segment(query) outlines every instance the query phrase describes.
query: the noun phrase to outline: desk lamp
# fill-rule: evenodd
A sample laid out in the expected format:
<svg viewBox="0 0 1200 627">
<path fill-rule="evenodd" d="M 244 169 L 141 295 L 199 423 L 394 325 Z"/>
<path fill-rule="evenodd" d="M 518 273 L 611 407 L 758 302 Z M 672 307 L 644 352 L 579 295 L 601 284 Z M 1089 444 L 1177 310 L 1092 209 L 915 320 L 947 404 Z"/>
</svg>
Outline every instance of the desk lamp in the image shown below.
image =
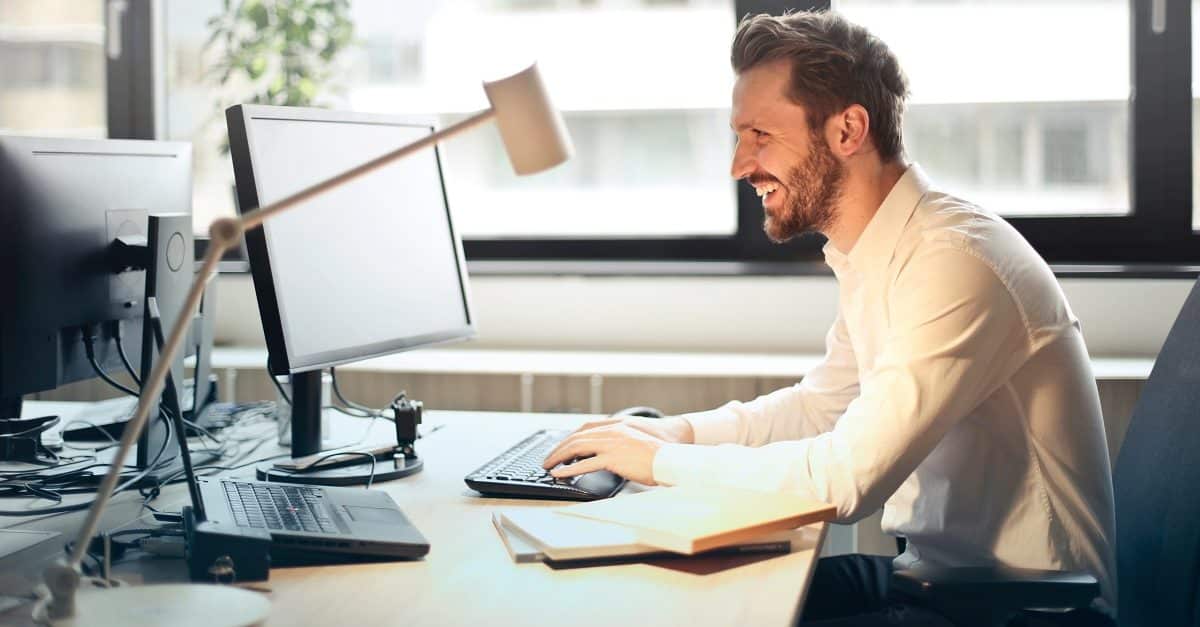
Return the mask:
<svg viewBox="0 0 1200 627">
<path fill-rule="evenodd" d="M 217 219 L 210 226 L 211 242 L 178 319 L 168 335 L 139 400 L 136 412 L 125 428 L 117 453 L 81 528 L 68 558 L 57 560 L 43 575 L 50 596 L 35 611 L 35 619 L 52 624 L 136 624 L 139 617 L 153 616 L 162 624 L 238 625 L 255 624 L 266 620 L 270 603 L 260 594 L 235 588 L 200 584 L 153 585 L 92 591 L 75 598 L 81 579 L 80 565 L 119 477 L 130 449 L 145 426 L 151 409 L 156 406 L 173 358 L 185 338 L 187 323 L 196 313 L 205 288 L 224 252 L 239 243 L 245 231 L 260 226 L 264 221 L 326 191 L 494 118 L 513 168 L 518 175 L 534 174 L 562 163 L 572 155 L 573 148 L 560 115 L 551 103 L 535 64 L 512 76 L 483 84 L 491 106 L 451 126 L 282 199 L 235 217 Z"/>
</svg>

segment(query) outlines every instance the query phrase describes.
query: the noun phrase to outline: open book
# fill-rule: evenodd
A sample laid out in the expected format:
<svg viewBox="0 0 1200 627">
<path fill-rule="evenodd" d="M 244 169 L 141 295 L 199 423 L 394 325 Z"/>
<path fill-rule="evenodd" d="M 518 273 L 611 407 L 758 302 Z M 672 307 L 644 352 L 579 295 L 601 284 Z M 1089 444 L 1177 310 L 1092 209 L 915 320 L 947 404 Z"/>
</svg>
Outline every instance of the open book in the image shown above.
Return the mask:
<svg viewBox="0 0 1200 627">
<path fill-rule="evenodd" d="M 556 510 L 562 514 L 623 526 L 629 530 L 636 542 L 680 553 L 691 554 L 719 547 L 751 541 L 771 532 L 791 529 L 814 522 L 831 520 L 835 514 L 834 506 L 785 493 L 710 486 L 700 487 L 681 486 L 662 488 L 564 507 Z"/>
</svg>

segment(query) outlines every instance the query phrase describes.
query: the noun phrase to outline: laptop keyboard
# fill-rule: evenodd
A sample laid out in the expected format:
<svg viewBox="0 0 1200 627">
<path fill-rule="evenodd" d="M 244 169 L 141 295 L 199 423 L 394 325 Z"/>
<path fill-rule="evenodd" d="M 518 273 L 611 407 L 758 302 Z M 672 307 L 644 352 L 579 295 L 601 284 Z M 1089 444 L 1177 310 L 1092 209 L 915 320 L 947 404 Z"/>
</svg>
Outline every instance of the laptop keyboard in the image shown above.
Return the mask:
<svg viewBox="0 0 1200 627">
<path fill-rule="evenodd" d="M 331 517 L 325 502 L 324 492 L 322 488 L 288 485 L 276 485 L 260 482 L 222 481 L 224 491 L 237 525 L 274 530 L 299 531 L 321 533 L 339 533 L 339 529 Z"/>
</svg>

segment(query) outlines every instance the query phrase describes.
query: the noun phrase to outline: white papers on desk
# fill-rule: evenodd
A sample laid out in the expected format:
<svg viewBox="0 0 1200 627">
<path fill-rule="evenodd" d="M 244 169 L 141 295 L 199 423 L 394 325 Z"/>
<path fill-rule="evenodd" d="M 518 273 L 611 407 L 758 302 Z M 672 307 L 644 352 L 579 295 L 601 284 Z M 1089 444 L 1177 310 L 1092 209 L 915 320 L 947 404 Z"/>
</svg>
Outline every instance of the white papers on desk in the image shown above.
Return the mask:
<svg viewBox="0 0 1200 627">
<path fill-rule="evenodd" d="M 493 523 L 513 561 L 517 563 L 542 562 L 576 562 L 613 563 L 667 555 L 680 555 L 638 542 L 636 530 L 625 526 L 562 514 L 558 508 L 526 508 L 505 510 L 493 513 Z M 785 553 L 791 551 L 793 533 L 769 533 L 752 541 L 713 549 L 710 554 Z"/>
<path fill-rule="evenodd" d="M 542 561 L 535 558 L 534 554 L 540 551 L 543 559 L 559 561 L 621 557 L 662 552 L 658 549 L 638 543 L 632 530 L 622 526 L 581 518 L 561 515 L 551 508 L 508 509 L 493 514 L 494 522 L 501 533 L 508 530 L 510 537 L 506 544 L 515 561 Z M 519 551 L 514 545 L 512 535 L 522 546 Z"/>
</svg>

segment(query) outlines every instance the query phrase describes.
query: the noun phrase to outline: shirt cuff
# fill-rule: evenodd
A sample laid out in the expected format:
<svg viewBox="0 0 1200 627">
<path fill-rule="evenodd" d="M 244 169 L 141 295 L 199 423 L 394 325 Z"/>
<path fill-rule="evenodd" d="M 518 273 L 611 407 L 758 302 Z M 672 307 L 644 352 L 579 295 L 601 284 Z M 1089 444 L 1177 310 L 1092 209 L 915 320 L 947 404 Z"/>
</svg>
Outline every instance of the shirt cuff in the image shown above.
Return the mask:
<svg viewBox="0 0 1200 627">
<path fill-rule="evenodd" d="M 678 485 L 685 481 L 689 483 L 697 483 L 705 481 L 707 470 L 711 465 L 707 460 L 713 448 L 706 446 L 671 443 L 661 446 L 656 453 L 652 465 L 653 478 L 656 484 L 672 486 Z"/>
<path fill-rule="evenodd" d="M 731 408 L 732 402 L 719 408 L 707 411 L 684 414 L 680 416 L 690 424 L 693 430 L 695 444 L 707 444 L 738 443 L 738 414 Z"/>
</svg>

